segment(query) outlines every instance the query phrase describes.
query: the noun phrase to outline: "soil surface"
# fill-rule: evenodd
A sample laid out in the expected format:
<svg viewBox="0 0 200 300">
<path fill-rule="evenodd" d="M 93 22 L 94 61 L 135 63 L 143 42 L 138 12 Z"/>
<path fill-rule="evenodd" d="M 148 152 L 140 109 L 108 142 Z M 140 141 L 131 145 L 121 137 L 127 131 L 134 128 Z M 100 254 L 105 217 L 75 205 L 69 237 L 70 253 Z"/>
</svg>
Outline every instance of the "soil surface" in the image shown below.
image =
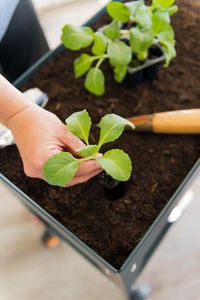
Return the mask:
<svg viewBox="0 0 200 300">
<path fill-rule="evenodd" d="M 122 149 L 130 155 L 133 163 L 133 169 L 130 181 L 124 184 L 124 195 L 114 201 L 109 200 L 103 188 L 93 179 L 83 184 L 66 189 L 51 186 L 40 180 L 27 178 L 24 174 L 22 163 L 16 147 L 12 146 L 0 151 L 0 171 L 42 207 L 101 256 L 116 268 L 120 267 L 133 249 L 142 238 L 150 226 L 169 200 L 199 157 L 200 149 L 200 140 L 198 135 L 159 135 L 147 133 L 125 132 L 119 140 L 103 148 L 103 151 L 112 147 Z M 84 78 L 74 79 L 73 70 L 73 61 L 80 53 L 66 50 L 50 60 L 38 70 L 32 80 L 24 86 L 23 90 L 37 86 L 49 95 L 50 100 L 46 108 L 54 113 L 63 120 L 74 112 L 86 108 L 91 116 L 94 124 L 90 142 L 95 143 L 98 139 L 99 131 L 96 125 L 102 116 L 108 113 L 115 113 L 126 117 L 170 110 L 196 108 L 200 106 L 200 36 L 199 23 L 200 7 L 199 0 L 177 0 L 176 4 L 180 7 L 177 15 L 173 16 L 173 23 L 176 35 L 177 58 L 173 60 L 167 69 L 162 67 L 157 80 L 146 82 L 134 88 L 127 87 L 124 83 L 118 84 L 113 81 L 112 71 L 106 62 L 103 66 L 106 76 L 106 92 L 104 96 L 98 97 L 91 94 L 84 89 Z M 103 17 L 94 24 L 95 29 L 102 25 L 109 17 Z"/>
</svg>

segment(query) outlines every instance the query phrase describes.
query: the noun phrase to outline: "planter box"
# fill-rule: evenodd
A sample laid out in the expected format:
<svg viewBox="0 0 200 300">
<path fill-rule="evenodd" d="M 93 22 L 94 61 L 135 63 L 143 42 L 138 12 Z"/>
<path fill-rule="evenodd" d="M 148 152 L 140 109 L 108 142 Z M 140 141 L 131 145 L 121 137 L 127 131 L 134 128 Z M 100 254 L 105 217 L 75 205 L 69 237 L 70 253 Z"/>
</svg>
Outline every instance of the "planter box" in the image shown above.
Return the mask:
<svg viewBox="0 0 200 300">
<path fill-rule="evenodd" d="M 5 176 L 6 170 L 0 174 L 0 180 L 12 190 L 24 205 L 44 222 L 51 232 L 60 237 L 84 256 L 101 271 L 107 276 L 114 281 L 124 289 L 129 299 L 135 299 L 134 295 L 133 285 L 138 275 L 145 265 L 151 255 L 171 225 L 180 216 L 176 214 L 177 210 L 181 214 L 183 210 L 185 198 L 188 189 L 193 181 L 200 172 L 200 160 L 198 160 L 181 184 L 178 183 L 175 191 L 168 200 L 165 205 L 149 228 L 119 267 L 115 266 L 100 255 L 69 230 L 21 190 Z M 18 88 L 30 80 L 37 69 L 58 54 L 61 55 L 64 48 L 62 45 L 54 51 L 47 54 L 42 58 L 33 66 L 20 78 L 14 83 Z M 146 170 L 142 173 L 136 171 L 136 163 L 139 159 L 145 163 L 145 160 L 139 152 L 139 158 L 135 159 L 133 172 L 137 173 L 138 178 L 142 175 L 148 177 L 151 175 L 145 174 Z M 141 186 L 141 199 L 144 192 L 146 198 L 150 198 L 150 194 L 157 186 L 152 186 L 152 191 L 145 191 L 145 186 Z M 179 136 L 169 138 L 171 142 L 169 145 L 173 149 L 173 142 L 178 142 Z M 149 141 L 150 145 L 155 135 L 144 135 L 143 138 Z M 167 138 L 161 135 L 154 138 L 162 144 Z M 103 10 L 89 21 L 87 25 L 92 23 L 105 11 Z M 182 159 L 180 159 L 181 165 L 184 169 L 186 163 L 184 154 Z M 97 98 L 95 105 L 102 105 L 103 98 Z M 166 187 L 170 185 L 166 176 L 164 180 Z M 93 101 L 88 93 L 84 92 L 89 101 Z M 9 151 L 13 149 L 4 149 L 5 158 Z M 146 83 L 145 88 L 151 88 L 150 83 Z M 111 98 L 111 104 L 115 102 L 117 98 Z M 134 133 L 129 134 L 129 142 L 132 138 Z M 121 103 L 120 107 L 123 117 L 123 107 Z M 124 213 L 128 218 L 128 209 Z M 180 151 L 182 146 L 182 139 L 180 145 Z M 85 101 L 81 104 L 84 108 Z M 112 208 L 116 205 L 113 201 Z M 47 82 L 49 90 L 51 88 Z M 148 151 L 153 151 L 150 147 Z M 137 93 L 142 91 L 138 89 Z M 98 198 L 98 192 L 95 197 Z M 138 107 L 139 114 L 141 112 Z M 169 156 L 172 154 L 169 154 L 164 153 Z M 106 243 L 104 247 L 108 247 Z M 56 65 L 52 64 L 53 68 Z M 41 192 L 37 191 L 38 195 Z M 50 101 L 54 102 L 51 98 Z M 130 233 L 130 239 L 132 237 Z M 136 153 L 138 152 L 136 148 Z"/>
<path fill-rule="evenodd" d="M 134 283 L 140 273 L 148 260 L 170 227 L 181 215 L 185 207 L 185 200 L 187 197 L 187 191 L 195 179 L 200 173 L 200 159 L 195 165 L 163 210 L 142 239 L 128 257 L 119 270 L 115 268 L 85 244 L 61 224 L 38 205 L 2 174 L 0 172 L 0 181 L 8 187 L 24 205 L 46 225 L 50 232 L 60 237 L 64 241 L 70 245 L 91 262 L 96 267 L 124 290 L 129 299 L 134 299 L 134 291 L 133 289 Z"/>
</svg>

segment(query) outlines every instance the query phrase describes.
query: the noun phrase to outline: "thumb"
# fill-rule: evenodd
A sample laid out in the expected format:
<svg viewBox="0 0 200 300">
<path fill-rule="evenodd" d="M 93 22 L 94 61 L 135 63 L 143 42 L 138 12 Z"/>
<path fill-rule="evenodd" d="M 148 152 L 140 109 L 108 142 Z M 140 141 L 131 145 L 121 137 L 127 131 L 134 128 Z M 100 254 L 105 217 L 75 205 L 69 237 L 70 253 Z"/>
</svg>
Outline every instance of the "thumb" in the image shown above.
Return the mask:
<svg viewBox="0 0 200 300">
<path fill-rule="evenodd" d="M 67 129 L 66 135 L 65 133 L 62 137 L 62 142 L 66 147 L 69 151 L 70 152 L 74 155 L 80 157 L 82 157 L 79 153 L 74 150 L 85 147 L 86 145 L 78 138 Z"/>
</svg>

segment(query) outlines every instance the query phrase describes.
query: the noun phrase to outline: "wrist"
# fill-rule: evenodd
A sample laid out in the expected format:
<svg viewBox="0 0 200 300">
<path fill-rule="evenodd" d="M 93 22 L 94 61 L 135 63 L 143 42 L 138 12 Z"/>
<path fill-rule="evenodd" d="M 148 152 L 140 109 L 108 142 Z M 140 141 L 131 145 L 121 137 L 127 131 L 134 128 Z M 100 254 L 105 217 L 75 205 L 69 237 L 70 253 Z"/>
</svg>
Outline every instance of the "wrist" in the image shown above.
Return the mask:
<svg viewBox="0 0 200 300">
<path fill-rule="evenodd" d="M 16 115 L 18 114 L 31 105 L 33 104 L 18 90 L 11 84 L 2 76 L 0 74 L 0 105 L 1 109 L 0 114 L 0 123 L 1 123 L 7 127 L 9 127 L 10 120 Z"/>
<path fill-rule="evenodd" d="M 8 116 L 7 117 L 3 122 L 3 123 L 6 127 L 10 129 L 12 128 L 14 124 L 16 119 L 24 118 L 23 117 L 23 116 L 25 112 L 25 111 L 29 109 L 29 105 L 23 105 L 12 111 L 10 115 Z"/>
<path fill-rule="evenodd" d="M 17 129 L 20 133 L 21 132 L 28 130 L 29 124 L 33 123 L 35 122 L 34 118 L 35 119 L 37 115 L 36 109 L 37 110 L 41 108 L 36 105 L 31 103 L 31 104 L 24 105 L 22 108 L 17 110 L 7 119 L 6 126 L 14 133 Z"/>
</svg>

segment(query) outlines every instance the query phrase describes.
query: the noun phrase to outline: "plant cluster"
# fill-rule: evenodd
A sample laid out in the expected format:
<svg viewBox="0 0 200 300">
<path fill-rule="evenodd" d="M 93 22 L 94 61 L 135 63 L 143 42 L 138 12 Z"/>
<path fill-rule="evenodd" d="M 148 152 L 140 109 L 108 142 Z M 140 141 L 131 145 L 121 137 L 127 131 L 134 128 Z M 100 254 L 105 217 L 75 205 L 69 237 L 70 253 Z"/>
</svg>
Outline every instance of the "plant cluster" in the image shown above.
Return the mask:
<svg viewBox="0 0 200 300">
<path fill-rule="evenodd" d="M 66 48 L 73 50 L 79 50 L 86 47 L 91 46 L 92 55 L 84 53 L 79 56 L 74 62 L 74 67 L 75 77 L 77 78 L 87 73 L 85 81 L 85 88 L 89 91 L 96 95 L 103 95 L 105 91 L 105 82 L 104 75 L 100 67 L 104 60 L 108 59 L 114 70 L 114 77 L 117 82 L 122 82 L 126 75 L 127 71 L 127 66 L 132 62 L 134 52 L 136 58 L 139 63 L 145 60 L 148 56 L 148 49 L 153 45 L 159 44 L 162 48 L 165 56 L 165 65 L 167 68 L 172 58 L 176 57 L 174 33 L 171 23 L 171 16 L 177 12 L 178 6 L 174 5 L 175 0 L 152 0 L 152 6 L 147 6 L 143 0 L 124 3 L 120 2 L 110 2 L 107 6 L 107 11 L 112 19 L 111 23 L 104 26 L 102 32 L 95 32 L 89 27 L 78 27 L 68 24 L 64 26 L 61 39 Z"/>
<path fill-rule="evenodd" d="M 100 129 L 100 137 L 97 145 L 90 145 L 88 140 L 91 126 L 91 119 L 87 111 L 84 108 L 84 110 L 73 114 L 65 120 L 68 128 L 74 135 L 83 140 L 87 145 L 83 148 L 75 150 L 84 158 L 75 158 L 70 152 L 61 152 L 53 156 L 47 160 L 43 168 L 43 174 L 46 180 L 49 184 L 63 186 L 67 184 L 72 179 L 76 172 L 80 163 L 89 160 L 96 160 L 103 169 L 113 178 L 120 181 L 127 181 L 129 178 L 131 173 L 132 167 L 131 161 L 128 155 L 121 150 L 117 149 L 108 150 L 101 158 L 97 155 L 102 145 L 106 143 L 115 141 L 122 133 L 126 125 L 129 125 L 133 130 L 135 127 L 131 122 L 115 114 L 108 114 L 101 118 L 99 125 Z"/>
</svg>

